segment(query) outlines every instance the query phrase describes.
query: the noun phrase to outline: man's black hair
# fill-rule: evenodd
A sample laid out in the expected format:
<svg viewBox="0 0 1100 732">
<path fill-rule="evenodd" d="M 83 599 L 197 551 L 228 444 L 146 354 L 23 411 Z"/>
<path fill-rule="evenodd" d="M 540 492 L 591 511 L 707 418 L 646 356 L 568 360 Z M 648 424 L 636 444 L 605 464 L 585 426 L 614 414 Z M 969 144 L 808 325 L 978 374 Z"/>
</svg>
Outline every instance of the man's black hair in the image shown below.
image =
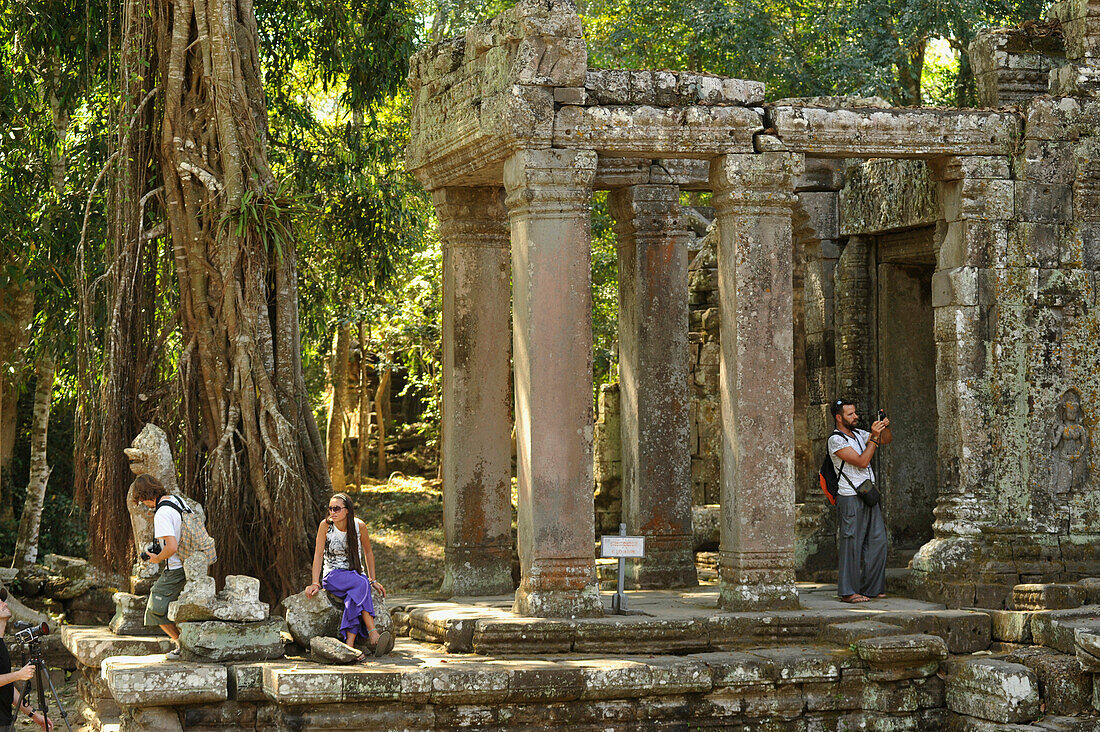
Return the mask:
<svg viewBox="0 0 1100 732">
<path fill-rule="evenodd" d="M 832 401 L 830 409 L 834 420 L 842 412 L 844 407 L 848 405 L 854 406 L 854 402 L 847 399 L 842 398 Z"/>
</svg>

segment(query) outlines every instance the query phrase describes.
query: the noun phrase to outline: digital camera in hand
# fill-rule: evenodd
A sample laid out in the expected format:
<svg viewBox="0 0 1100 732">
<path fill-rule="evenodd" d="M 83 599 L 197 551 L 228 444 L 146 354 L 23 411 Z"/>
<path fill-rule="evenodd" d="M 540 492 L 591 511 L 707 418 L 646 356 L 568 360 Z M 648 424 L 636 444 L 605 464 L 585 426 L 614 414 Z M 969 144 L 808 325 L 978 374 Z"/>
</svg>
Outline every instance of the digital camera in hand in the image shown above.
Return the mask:
<svg viewBox="0 0 1100 732">
<path fill-rule="evenodd" d="M 145 549 L 141 552 L 140 557 L 142 561 L 148 561 L 150 557 L 160 554 L 162 550 L 162 546 L 158 539 L 155 539 L 149 543 Z"/>
</svg>

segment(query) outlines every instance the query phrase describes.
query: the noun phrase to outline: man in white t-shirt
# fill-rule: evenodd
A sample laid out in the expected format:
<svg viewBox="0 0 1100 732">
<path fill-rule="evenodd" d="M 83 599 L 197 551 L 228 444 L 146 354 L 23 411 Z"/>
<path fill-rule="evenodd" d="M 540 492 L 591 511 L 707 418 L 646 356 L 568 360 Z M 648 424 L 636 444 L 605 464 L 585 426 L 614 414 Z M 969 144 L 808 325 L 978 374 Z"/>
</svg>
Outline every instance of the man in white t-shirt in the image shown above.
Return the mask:
<svg viewBox="0 0 1100 732">
<path fill-rule="evenodd" d="M 133 482 L 133 497 L 137 502 L 154 509 L 154 535 L 161 545 L 160 552 L 148 556 L 146 560 L 152 564 L 166 563 L 151 590 L 145 614 L 145 624 L 149 626 L 158 625 L 173 641 L 176 647 L 166 655 L 171 659 L 179 659 L 179 628 L 167 616 L 168 605 L 179 597 L 186 581 L 182 560 L 178 555 L 179 542 L 182 534 L 182 512 L 185 508 L 178 498 L 168 494 L 159 480 L 151 475 L 142 473 Z"/>
<path fill-rule="evenodd" d="M 893 439 L 889 429 L 889 419 L 884 417 L 872 423 L 870 432 L 858 429 L 859 416 L 853 403 L 843 398 L 832 402 L 831 409 L 836 428 L 828 440 L 828 450 L 838 475 L 837 505 L 838 519 L 838 594 L 845 602 L 860 603 L 876 597 L 885 597 L 885 580 L 887 540 L 881 505 L 868 506 L 858 495 L 856 488 L 865 482 L 876 483 L 870 463 L 879 446 L 888 444 Z"/>
</svg>

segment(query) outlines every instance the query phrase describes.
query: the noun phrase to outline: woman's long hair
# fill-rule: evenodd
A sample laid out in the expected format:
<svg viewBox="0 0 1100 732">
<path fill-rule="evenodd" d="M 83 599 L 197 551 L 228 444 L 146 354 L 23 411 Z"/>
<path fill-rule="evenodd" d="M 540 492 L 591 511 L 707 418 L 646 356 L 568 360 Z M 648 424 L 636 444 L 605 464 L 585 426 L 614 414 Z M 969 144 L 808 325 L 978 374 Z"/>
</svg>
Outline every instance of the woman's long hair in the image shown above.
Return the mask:
<svg viewBox="0 0 1100 732">
<path fill-rule="evenodd" d="M 341 500 L 347 512 L 347 525 L 346 529 L 347 549 L 347 554 L 350 568 L 357 573 L 363 573 L 363 568 L 360 559 L 361 550 L 354 513 L 354 505 L 350 496 L 346 493 L 338 493 L 333 496 Z"/>
</svg>

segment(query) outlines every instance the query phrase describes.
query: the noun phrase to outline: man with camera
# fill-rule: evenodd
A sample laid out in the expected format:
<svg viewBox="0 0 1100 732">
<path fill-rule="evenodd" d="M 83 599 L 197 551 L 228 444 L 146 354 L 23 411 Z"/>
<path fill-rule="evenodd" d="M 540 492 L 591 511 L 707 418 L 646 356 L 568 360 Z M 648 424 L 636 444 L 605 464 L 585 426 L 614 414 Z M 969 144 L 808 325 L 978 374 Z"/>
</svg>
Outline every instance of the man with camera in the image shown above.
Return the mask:
<svg viewBox="0 0 1100 732">
<path fill-rule="evenodd" d="M 53 726 L 52 721 L 47 722 L 43 714 L 26 704 L 16 686 L 16 682 L 25 682 L 35 676 L 35 664 L 30 663 L 15 671 L 11 671 L 11 659 L 3 636 L 7 630 L 8 621 L 12 618 L 12 612 L 7 603 L 8 595 L 6 588 L 0 587 L 0 732 L 9 732 L 14 728 L 15 713 L 21 711 L 31 716 L 34 722 L 45 729 L 52 730 Z"/>
<path fill-rule="evenodd" d="M 155 510 L 154 519 L 154 542 L 141 555 L 142 559 L 152 564 L 166 563 L 165 567 L 158 576 L 151 590 L 145 613 L 146 626 L 158 625 L 174 642 L 175 648 L 166 655 L 170 659 L 179 659 L 180 655 L 178 626 L 167 617 L 168 605 L 179 597 L 183 589 L 186 579 L 182 561 L 178 554 L 179 544 L 182 531 L 182 513 L 188 510 L 179 498 L 168 494 L 159 480 L 150 474 L 141 474 L 135 480 L 132 487 L 135 501 Z"/>
<path fill-rule="evenodd" d="M 840 398 L 830 405 L 836 428 L 828 440 L 828 451 L 837 474 L 838 552 L 838 594 L 843 601 L 851 603 L 867 602 L 872 598 L 884 598 L 887 549 L 887 537 L 871 462 L 878 448 L 892 441 L 888 419 L 880 409 L 878 419 L 872 423 L 870 432 L 858 429 L 859 417 L 853 402 Z"/>
</svg>

